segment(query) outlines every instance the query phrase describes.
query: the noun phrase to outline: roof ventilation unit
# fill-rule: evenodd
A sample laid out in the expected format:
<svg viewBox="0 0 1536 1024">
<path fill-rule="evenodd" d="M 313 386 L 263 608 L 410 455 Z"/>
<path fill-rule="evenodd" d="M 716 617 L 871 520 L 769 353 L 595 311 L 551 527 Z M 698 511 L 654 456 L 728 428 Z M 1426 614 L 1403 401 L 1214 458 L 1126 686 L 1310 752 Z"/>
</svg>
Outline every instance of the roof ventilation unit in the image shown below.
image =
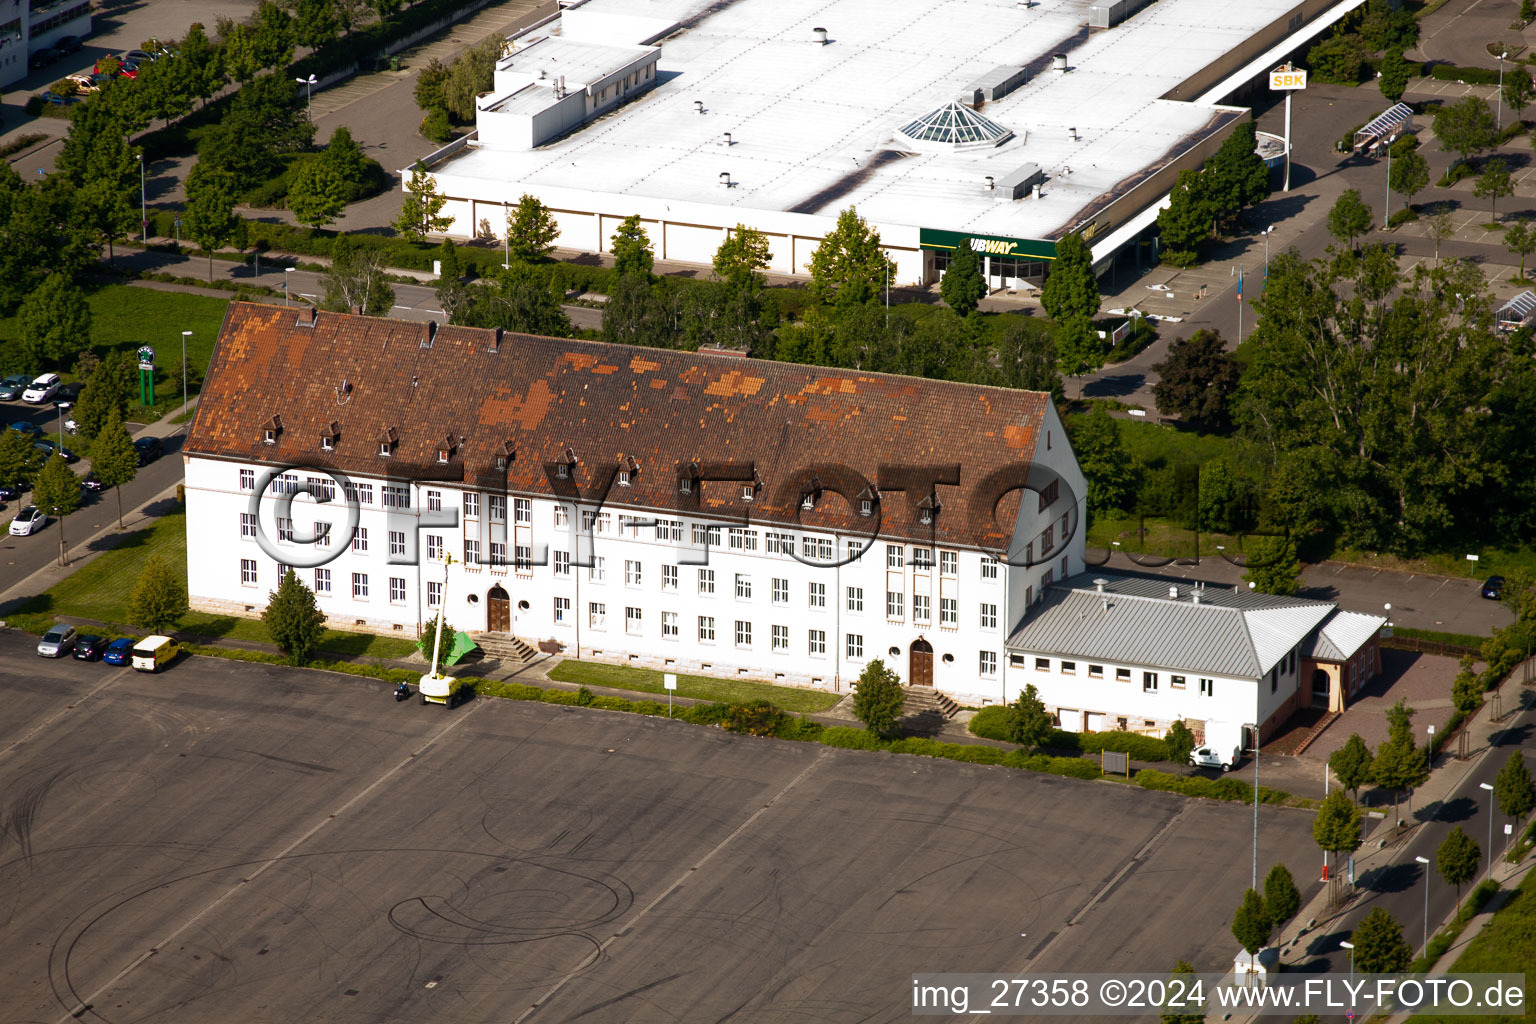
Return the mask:
<svg viewBox="0 0 1536 1024">
<path fill-rule="evenodd" d="M 827 29 L 823 27 L 814 27 L 812 30 L 815 43 L 824 46 L 829 43 Z"/>
<path fill-rule="evenodd" d="M 1068 59 L 1066 54 L 1058 53 L 1053 55 L 1053 70 L 1065 73 L 1068 69 Z"/>
<path fill-rule="evenodd" d="M 1107 579 L 1101 577 L 1093 579 L 1093 583 L 1097 592 L 1103 593 L 1108 583 Z"/>
<path fill-rule="evenodd" d="M 1179 595 L 1177 585 L 1170 585 L 1168 597 L 1176 600 Z"/>
</svg>

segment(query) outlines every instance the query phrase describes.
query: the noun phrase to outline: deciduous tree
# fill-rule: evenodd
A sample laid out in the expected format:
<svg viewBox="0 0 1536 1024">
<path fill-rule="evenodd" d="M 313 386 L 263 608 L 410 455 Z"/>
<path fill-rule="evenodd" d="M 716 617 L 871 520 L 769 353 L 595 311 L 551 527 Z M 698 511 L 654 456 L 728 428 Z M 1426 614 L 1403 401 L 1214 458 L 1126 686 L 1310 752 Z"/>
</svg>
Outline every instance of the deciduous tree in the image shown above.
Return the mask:
<svg viewBox="0 0 1536 1024">
<path fill-rule="evenodd" d="M 614 271 L 619 278 L 634 276 L 648 280 L 654 264 L 654 255 L 649 237 L 642 225 L 638 213 L 625 218 L 610 239 L 610 247 L 614 260 Z"/>
<path fill-rule="evenodd" d="M 149 557 L 134 584 L 126 609 L 128 618 L 133 624 L 158 632 L 165 630 L 188 611 L 188 597 L 185 579 L 161 555 L 154 554 Z"/>
<path fill-rule="evenodd" d="M 546 260 L 554 250 L 559 233 L 558 225 L 549 209 L 535 196 L 524 193 L 508 217 L 506 225 L 509 255 L 512 260 L 530 263 Z"/>
<path fill-rule="evenodd" d="M 1497 144 L 1498 130 L 1494 116 L 1486 101 L 1476 96 L 1467 96 L 1454 104 L 1440 108 L 1433 120 L 1433 131 L 1445 150 L 1458 154 L 1463 162 L 1475 155 L 1493 148 Z"/>
<path fill-rule="evenodd" d="M 1529 73 L 1517 66 L 1506 71 L 1502 91 L 1502 98 L 1505 105 L 1515 112 L 1517 118 L 1523 118 L 1523 112 L 1536 97 L 1536 87 Z"/>
<path fill-rule="evenodd" d="M 1409 151 L 1400 156 L 1394 155 L 1389 178 L 1390 188 L 1404 196 L 1406 202 L 1411 206 L 1414 196 L 1429 186 L 1429 169 L 1425 158 L 1416 151 Z"/>
<path fill-rule="evenodd" d="M 1322 801 L 1313 825 L 1314 842 L 1326 853 L 1331 853 L 1340 858 L 1354 852 L 1361 844 L 1361 830 L 1362 814 L 1360 808 L 1340 790 L 1334 790 Z"/>
<path fill-rule="evenodd" d="M 1301 905 L 1300 896 L 1292 875 L 1283 863 L 1276 863 L 1266 876 L 1264 886 L 1264 905 L 1276 927 L 1280 927 L 1297 913 Z"/>
<path fill-rule="evenodd" d="M 870 661 L 855 684 L 854 713 L 872 735 L 882 739 L 894 737 L 898 732 L 905 696 L 896 673 L 887 668 L 882 660 L 877 658 Z"/>
<path fill-rule="evenodd" d="M 1245 891 L 1242 901 L 1234 914 L 1232 933 L 1250 957 L 1266 945 L 1273 930 L 1273 923 L 1262 896 L 1254 889 L 1250 888 Z"/>
<path fill-rule="evenodd" d="M 1446 883 L 1456 887 L 1458 906 L 1460 886 L 1476 876 L 1481 858 L 1481 851 L 1477 843 L 1467 835 L 1460 825 L 1456 825 L 1437 848 L 1435 859 L 1436 869 Z"/>
<path fill-rule="evenodd" d="M 1182 337 L 1173 340 L 1166 357 L 1151 368 L 1160 378 L 1153 386 L 1153 394 L 1161 413 L 1211 427 L 1225 427 L 1230 421 L 1230 402 L 1237 389 L 1241 375 L 1240 367 L 1226 351 L 1224 339 L 1217 330 L 1199 329 L 1187 339 Z"/>
<path fill-rule="evenodd" d="M 1160 1014 L 1160 1024 L 1204 1024 L 1205 1018 L 1204 1013 L 1194 1012 L 1181 1013 L 1173 1009 L 1167 1009 Z M 1196 973 L 1192 965 L 1186 961 L 1179 960 L 1171 973 L 1171 981 L 1178 982 L 1182 985 L 1180 990 L 1187 991 L 1192 987 L 1193 981 L 1188 977 Z"/>
<path fill-rule="evenodd" d="M 1536 786 L 1520 749 L 1511 750 L 1506 763 L 1500 770 L 1495 781 L 1495 796 L 1501 813 L 1509 817 L 1516 826 L 1536 805 Z"/>
<path fill-rule="evenodd" d="M 1329 212 L 1327 222 L 1329 232 L 1333 237 L 1353 250 L 1356 239 L 1369 233 L 1374 222 L 1374 216 L 1371 207 L 1363 201 L 1358 190 L 1348 189 L 1342 193 Z"/>
<path fill-rule="evenodd" d="M 1524 280 L 1526 259 L 1536 250 L 1536 230 L 1533 230 L 1531 220 L 1526 217 L 1520 217 L 1504 228 L 1506 249 L 1519 257 L 1519 277 Z"/>
<path fill-rule="evenodd" d="M 737 290 L 756 291 L 764 286 L 763 274 L 770 266 L 771 250 L 767 236 L 757 229 L 738 223 L 717 249 L 713 259 L 713 269 L 722 282 Z"/>
<path fill-rule="evenodd" d="M 1197 262 L 1200 248 L 1212 234 L 1218 210 L 1208 182 L 1200 172 L 1190 169 L 1181 172 L 1170 194 L 1170 205 L 1159 213 L 1157 220 L 1161 239 L 1163 260 L 1176 266 L 1188 267 Z"/>
<path fill-rule="evenodd" d="M 1092 269 L 1092 254 L 1086 242 L 1078 234 L 1068 234 L 1056 242 L 1056 255 L 1041 291 L 1041 305 L 1048 316 L 1060 323 L 1079 317 L 1089 320 L 1098 315 L 1101 301 L 1096 279 Z"/>
<path fill-rule="evenodd" d="M 318 607 L 315 594 L 299 580 L 290 568 L 282 578 L 276 592 L 269 595 L 269 601 L 261 616 L 272 642 L 287 655 L 292 665 L 303 665 L 308 659 L 309 655 L 319 644 L 325 630 L 325 615 Z"/>
<path fill-rule="evenodd" d="M 1034 685 L 1029 683 L 1009 708 L 1006 729 L 1008 738 L 1011 742 L 1036 749 L 1047 740 L 1055 729 L 1054 718 L 1047 710 Z"/>
<path fill-rule="evenodd" d="M 1109 351 L 1109 344 L 1087 317 L 1074 315 L 1057 323 L 1055 337 L 1059 368 L 1064 376 L 1080 378 L 1101 368 Z M 1082 385 L 1080 380 L 1080 399 L 1082 394 Z"/>
<path fill-rule="evenodd" d="M 116 494 L 120 529 L 123 523 L 121 486 L 135 478 L 137 467 L 137 454 L 118 408 L 110 407 L 104 425 L 94 439 L 91 449 L 92 470 L 104 486 L 113 489 Z"/>
<path fill-rule="evenodd" d="M 1254 589 L 1261 593 L 1281 595 L 1294 595 L 1301 587 L 1301 565 L 1294 540 L 1288 536 L 1259 536 L 1252 539 L 1252 550 L 1248 555 L 1248 567 L 1243 576 L 1244 581 L 1254 584 Z"/>
<path fill-rule="evenodd" d="M 344 312 L 359 308 L 366 316 L 386 316 L 395 304 L 395 293 L 386 278 L 386 266 L 378 250 L 358 243 L 349 234 L 339 234 L 333 242 L 331 267 L 324 276 L 325 296 L 320 308 Z"/>
<path fill-rule="evenodd" d="M 1401 925 L 1382 906 L 1376 906 L 1364 917 L 1351 935 L 1354 969 L 1363 974 L 1396 973 L 1406 971 L 1412 959 L 1412 951 L 1403 937 Z"/>
<path fill-rule="evenodd" d="M 869 226 L 852 207 L 840 213 L 836 226 L 827 235 L 811 257 L 812 294 L 818 301 L 845 306 L 867 303 L 879 296 L 894 271 L 894 266 L 884 253 L 878 232 Z"/>
<path fill-rule="evenodd" d="M 411 178 L 407 186 L 407 194 L 402 203 L 401 213 L 394 222 L 394 227 L 403 237 L 416 242 L 424 241 L 427 234 L 445 231 L 452 223 L 452 218 L 443 216 L 441 212 L 446 204 L 447 198 L 439 193 L 436 179 L 428 173 L 424 165 L 418 160 L 413 168 Z"/>
<path fill-rule="evenodd" d="M 59 565 L 66 565 L 64 519 L 79 508 L 81 501 L 81 490 L 79 480 L 69 468 L 62 456 L 56 452 L 47 458 L 33 483 L 33 502 L 42 512 L 59 520 Z"/>
<path fill-rule="evenodd" d="M 1134 465 L 1120 437 L 1119 425 L 1102 403 L 1095 403 L 1087 415 L 1072 421 L 1070 432 L 1074 451 L 1088 484 L 1088 508 L 1095 513 L 1105 513 L 1129 508 L 1135 479 Z"/>
<path fill-rule="evenodd" d="M 1380 62 L 1378 84 L 1382 94 L 1389 102 L 1394 104 L 1400 101 L 1408 83 L 1416 72 L 1415 67 L 1406 60 L 1401 49 L 1389 49 Z"/>
<path fill-rule="evenodd" d="M 1337 779 L 1339 784 L 1349 791 L 1352 799 L 1357 801 L 1359 788 L 1371 780 L 1372 755 L 1365 741 L 1357 733 L 1351 735 L 1344 745 L 1329 756 L 1328 765 Z"/>
<path fill-rule="evenodd" d="M 1402 698 L 1388 710 L 1389 736 L 1378 748 L 1373 759 L 1372 777 L 1376 783 L 1394 791 L 1394 817 L 1398 799 L 1405 790 L 1409 795 L 1409 811 L 1411 815 L 1411 792 L 1426 781 L 1429 774 L 1429 753 L 1415 744 L 1411 724 L 1415 711 Z"/>
<path fill-rule="evenodd" d="M 25 488 L 36 476 L 42 465 L 43 456 L 29 436 L 18 431 L 0 429 L 0 484 Z"/>
<path fill-rule="evenodd" d="M 286 204 L 297 220 L 315 230 L 332 222 L 343 213 L 346 207 L 347 185 L 332 165 L 321 157 L 314 157 L 305 160 L 295 173 L 286 197 Z"/>
<path fill-rule="evenodd" d="M 92 314 L 82 291 L 65 274 L 55 273 L 46 278 L 21 304 L 17 326 L 23 348 L 35 362 L 57 365 L 90 342 L 93 320 Z"/>
<path fill-rule="evenodd" d="M 185 215 L 189 236 L 208 257 L 208 280 L 212 278 L 213 254 L 223 246 L 232 244 L 243 245 L 245 234 L 245 223 L 233 212 L 236 199 L 234 178 L 226 172 L 211 168 L 204 168 L 200 162 L 188 176 L 186 188 L 188 198 Z"/>
<path fill-rule="evenodd" d="M 1487 161 L 1474 189 L 1474 195 L 1479 198 L 1490 198 L 1490 212 L 1497 223 L 1496 205 L 1497 199 L 1513 194 L 1513 185 L 1507 162 L 1501 158 L 1495 157 Z"/>
<path fill-rule="evenodd" d="M 1164 742 L 1168 749 L 1170 762 L 1176 765 L 1183 765 L 1187 763 L 1190 754 L 1196 746 L 1194 734 L 1188 727 L 1182 718 L 1173 722 L 1164 737 Z"/>
<path fill-rule="evenodd" d="M 1210 178 L 1208 183 L 1215 200 L 1219 219 L 1230 224 L 1242 209 L 1258 204 L 1270 195 L 1270 170 L 1258 152 L 1254 122 L 1247 120 L 1237 125 L 1206 164 L 1202 174 Z"/>
</svg>

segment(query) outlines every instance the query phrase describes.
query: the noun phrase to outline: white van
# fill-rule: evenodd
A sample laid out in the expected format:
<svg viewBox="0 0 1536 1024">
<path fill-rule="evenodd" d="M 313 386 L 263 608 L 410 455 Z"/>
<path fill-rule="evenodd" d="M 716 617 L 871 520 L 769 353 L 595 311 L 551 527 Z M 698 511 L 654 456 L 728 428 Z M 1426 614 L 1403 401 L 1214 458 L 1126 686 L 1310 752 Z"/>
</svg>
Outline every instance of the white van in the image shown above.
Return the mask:
<svg viewBox="0 0 1536 1024">
<path fill-rule="evenodd" d="M 174 639 L 161 635 L 151 635 L 140 640 L 132 649 L 132 667 L 137 670 L 154 673 L 174 659 L 179 652 L 179 645 Z"/>
</svg>

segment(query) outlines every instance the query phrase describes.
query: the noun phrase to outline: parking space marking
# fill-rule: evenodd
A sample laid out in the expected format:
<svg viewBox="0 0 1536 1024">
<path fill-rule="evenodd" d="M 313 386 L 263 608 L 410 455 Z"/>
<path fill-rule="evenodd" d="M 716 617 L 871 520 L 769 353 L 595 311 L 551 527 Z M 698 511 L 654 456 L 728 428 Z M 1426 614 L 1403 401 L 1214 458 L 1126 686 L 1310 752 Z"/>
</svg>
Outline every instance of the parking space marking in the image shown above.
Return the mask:
<svg viewBox="0 0 1536 1024">
<path fill-rule="evenodd" d="M 0 751 L 0 758 L 3 758 L 44 730 L 108 686 L 122 678 L 124 674 L 132 671 L 131 666 L 124 666 L 105 678 L 95 687 L 69 704 L 38 722 L 34 727 Z"/>
</svg>

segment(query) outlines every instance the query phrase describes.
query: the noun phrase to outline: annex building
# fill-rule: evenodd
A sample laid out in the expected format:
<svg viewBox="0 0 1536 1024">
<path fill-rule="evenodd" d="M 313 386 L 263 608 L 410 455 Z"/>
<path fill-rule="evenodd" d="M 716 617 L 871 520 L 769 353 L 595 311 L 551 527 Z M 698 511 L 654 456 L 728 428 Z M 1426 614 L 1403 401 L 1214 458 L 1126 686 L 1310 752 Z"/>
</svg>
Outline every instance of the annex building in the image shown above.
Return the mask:
<svg viewBox="0 0 1536 1024">
<path fill-rule="evenodd" d="M 291 566 L 336 627 L 416 636 L 443 609 L 455 628 L 552 643 L 581 658 L 841 689 L 879 657 L 911 684 L 931 685 L 976 703 L 1007 699 L 1005 642 L 1054 582 L 1082 572 L 1085 483 L 1055 409 L 1046 394 L 750 359 L 722 354 L 666 351 L 238 302 L 228 311 L 185 450 L 189 595 L 195 609 L 256 616 Z"/>
<path fill-rule="evenodd" d="M 895 286 L 936 281 L 957 244 L 980 249 L 993 287 L 1029 287 L 1042 281 L 1062 235 L 1081 233 L 1100 266 L 1147 230 L 1181 170 L 1199 166 L 1250 112 L 1223 102 L 1363 0 L 1174 0 L 1089 3 L 1084 0 L 679 0 L 572 0 L 553 16 L 508 41 L 490 92 L 479 97 L 476 132 L 426 157 L 459 237 L 502 237 L 508 206 L 530 192 L 555 212 L 562 247 L 601 253 L 623 217 L 639 214 L 660 259 L 705 264 L 738 222 L 768 234 L 774 272 L 799 275 L 841 211 L 851 206 L 876 227 L 896 267 Z"/>
<path fill-rule="evenodd" d="M 90 34 L 92 25 L 90 0 L 0 0 L 0 86 L 8 86 L 29 75 L 29 58 L 32 53 L 50 46 L 62 37 L 68 35 L 83 37 Z"/>
</svg>

